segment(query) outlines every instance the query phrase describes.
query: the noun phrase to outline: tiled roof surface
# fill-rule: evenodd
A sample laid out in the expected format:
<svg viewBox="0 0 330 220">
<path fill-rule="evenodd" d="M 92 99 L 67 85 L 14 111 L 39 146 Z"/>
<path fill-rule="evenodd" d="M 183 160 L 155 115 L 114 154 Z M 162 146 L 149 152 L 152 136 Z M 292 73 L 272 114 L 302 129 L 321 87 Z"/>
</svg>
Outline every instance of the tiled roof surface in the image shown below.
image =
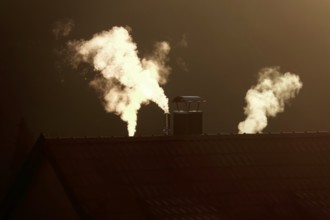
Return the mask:
<svg viewBox="0 0 330 220">
<path fill-rule="evenodd" d="M 157 219 L 182 220 L 251 219 L 255 220 L 276 219 L 330 219 L 330 133 L 303 133 L 296 134 L 221 135 L 174 137 L 108 138 L 72 138 L 58 139 L 46 138 L 45 142 L 46 152 L 67 189 L 78 203 L 84 214 L 92 219 Z"/>
</svg>

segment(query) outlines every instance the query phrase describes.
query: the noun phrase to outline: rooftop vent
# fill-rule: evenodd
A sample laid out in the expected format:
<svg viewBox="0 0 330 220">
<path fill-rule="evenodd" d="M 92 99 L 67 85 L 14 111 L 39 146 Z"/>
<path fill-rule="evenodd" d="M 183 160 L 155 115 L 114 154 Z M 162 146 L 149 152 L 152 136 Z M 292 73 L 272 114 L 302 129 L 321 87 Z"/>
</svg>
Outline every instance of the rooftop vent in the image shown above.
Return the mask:
<svg viewBox="0 0 330 220">
<path fill-rule="evenodd" d="M 173 135 L 197 135 L 203 133 L 203 113 L 200 109 L 200 104 L 207 101 L 199 96 L 178 96 L 173 99 L 173 104 L 175 102 L 176 108 L 173 112 Z"/>
</svg>

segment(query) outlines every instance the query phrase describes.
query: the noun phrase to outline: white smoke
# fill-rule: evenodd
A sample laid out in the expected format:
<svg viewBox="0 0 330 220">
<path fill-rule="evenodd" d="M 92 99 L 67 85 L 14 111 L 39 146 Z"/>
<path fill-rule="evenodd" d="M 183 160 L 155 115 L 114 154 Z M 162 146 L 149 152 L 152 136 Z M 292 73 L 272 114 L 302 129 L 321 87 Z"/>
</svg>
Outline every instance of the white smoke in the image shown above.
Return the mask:
<svg viewBox="0 0 330 220">
<path fill-rule="evenodd" d="M 180 41 L 179 40 L 178 46 L 179 46 L 183 48 L 187 48 L 188 46 L 188 39 L 187 34 L 183 34 Z"/>
<path fill-rule="evenodd" d="M 74 20 L 70 19 L 63 19 L 65 20 L 61 20 L 57 21 L 53 24 L 52 31 L 53 34 L 56 39 L 58 39 L 62 37 L 65 37 L 69 35 L 73 29 L 75 25 Z"/>
<path fill-rule="evenodd" d="M 247 93 L 245 98 L 247 105 L 244 109 L 245 115 L 247 115 L 245 121 L 240 122 L 238 126 L 239 133 L 255 133 L 260 132 L 266 127 L 268 122 L 266 117 L 270 116 L 275 117 L 279 112 L 283 112 L 286 103 L 297 95 L 302 87 L 302 83 L 297 75 L 288 72 L 283 74 L 280 71 L 278 67 L 272 68 L 267 68 L 260 70 L 259 75 L 258 84 L 249 89 Z"/>
<path fill-rule="evenodd" d="M 165 84 L 168 76 L 170 72 L 170 68 L 166 65 L 168 54 L 170 50 L 170 45 L 166 42 L 162 42 L 156 43 L 154 52 L 151 56 L 141 59 L 138 56 L 137 46 L 133 41 L 129 33 L 129 28 L 119 27 L 113 27 L 111 30 L 102 32 L 94 35 L 93 38 L 87 41 L 72 41 L 67 45 L 74 51 L 73 64 L 77 65 L 82 62 L 90 63 L 99 74 L 91 83 L 92 86 L 102 92 L 105 103 L 105 109 L 109 112 L 113 112 L 119 115 L 123 121 L 127 122 L 128 133 L 130 137 L 135 134 L 137 122 L 137 114 L 142 104 L 147 104 L 151 101 L 157 104 L 165 113 L 169 113 L 168 100 L 159 84 Z"/>
<path fill-rule="evenodd" d="M 182 56 L 178 56 L 176 59 L 176 62 L 179 68 L 185 72 L 188 72 L 189 70 L 188 65 L 184 58 Z M 187 34 L 183 34 L 180 41 L 178 42 L 176 46 L 181 49 L 185 49 L 189 46 L 188 41 L 188 39 Z"/>
</svg>

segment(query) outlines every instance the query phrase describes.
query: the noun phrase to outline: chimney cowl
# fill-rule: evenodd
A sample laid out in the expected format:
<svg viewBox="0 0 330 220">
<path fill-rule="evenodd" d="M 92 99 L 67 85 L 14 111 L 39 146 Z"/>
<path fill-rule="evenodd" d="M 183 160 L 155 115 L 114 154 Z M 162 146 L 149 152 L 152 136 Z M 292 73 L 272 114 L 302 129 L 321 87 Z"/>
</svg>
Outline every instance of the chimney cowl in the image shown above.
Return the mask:
<svg viewBox="0 0 330 220">
<path fill-rule="evenodd" d="M 173 112 L 199 112 L 200 110 L 200 104 L 206 102 L 206 100 L 199 96 L 178 96 L 173 99 L 173 103 L 177 104 L 176 105 L 176 110 Z M 181 105 L 179 104 L 182 103 Z"/>
<path fill-rule="evenodd" d="M 203 113 L 200 109 L 200 104 L 206 102 L 206 100 L 199 96 L 178 96 L 173 99 L 173 101 L 176 105 L 176 110 L 173 111 L 173 135 L 198 135 L 203 133 Z"/>
<path fill-rule="evenodd" d="M 181 102 L 182 103 L 195 102 L 197 103 L 206 102 L 206 100 L 199 96 L 178 96 L 173 99 L 173 103 L 177 103 Z"/>
</svg>

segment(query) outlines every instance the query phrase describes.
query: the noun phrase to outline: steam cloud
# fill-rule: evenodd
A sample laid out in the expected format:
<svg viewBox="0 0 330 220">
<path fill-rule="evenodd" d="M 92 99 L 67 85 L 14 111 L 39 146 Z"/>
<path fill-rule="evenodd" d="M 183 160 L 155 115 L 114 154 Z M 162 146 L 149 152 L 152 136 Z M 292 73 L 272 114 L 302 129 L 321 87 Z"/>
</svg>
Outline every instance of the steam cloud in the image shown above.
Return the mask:
<svg viewBox="0 0 330 220">
<path fill-rule="evenodd" d="M 60 20 L 55 22 L 52 29 L 53 35 L 54 35 L 56 39 L 60 39 L 59 38 L 68 36 L 71 32 L 75 25 L 74 21 L 71 19 L 63 19 L 65 20 Z"/>
<path fill-rule="evenodd" d="M 185 61 L 181 56 L 180 56 L 176 58 L 176 62 L 179 68 L 185 72 L 188 72 L 189 70 L 188 65 Z M 177 47 L 181 49 L 184 49 L 188 47 L 188 39 L 186 34 L 183 34 L 180 41 L 178 42 Z"/>
<path fill-rule="evenodd" d="M 270 116 L 275 117 L 279 112 L 283 112 L 286 103 L 297 95 L 302 87 L 302 83 L 297 75 L 288 72 L 284 74 L 280 72 L 279 67 L 269 68 L 262 69 L 259 74 L 258 84 L 249 89 L 245 97 L 247 105 L 244 109 L 245 115 L 247 115 L 245 121 L 240 122 L 238 126 L 239 133 L 254 133 L 261 132 L 267 125 L 267 117 Z"/>
<path fill-rule="evenodd" d="M 119 27 L 113 27 L 111 30 L 102 32 L 94 35 L 93 38 L 87 41 L 72 41 L 68 43 L 69 48 L 74 51 L 72 59 L 73 63 L 76 67 L 79 63 L 84 62 L 91 64 L 99 74 L 90 83 L 90 85 L 101 92 L 104 99 L 106 111 L 113 112 L 121 117 L 123 121 L 127 122 L 127 126 L 129 137 L 135 134 L 137 122 L 137 114 L 142 104 L 147 104 L 151 101 L 157 104 L 165 113 L 169 113 L 168 99 L 160 85 L 165 84 L 171 69 L 166 64 L 168 60 L 168 55 L 170 51 L 170 45 L 166 42 L 160 42 L 155 44 L 155 48 L 153 54 L 148 57 L 141 59 L 138 56 L 137 47 L 129 33 L 129 28 Z"/>
</svg>

